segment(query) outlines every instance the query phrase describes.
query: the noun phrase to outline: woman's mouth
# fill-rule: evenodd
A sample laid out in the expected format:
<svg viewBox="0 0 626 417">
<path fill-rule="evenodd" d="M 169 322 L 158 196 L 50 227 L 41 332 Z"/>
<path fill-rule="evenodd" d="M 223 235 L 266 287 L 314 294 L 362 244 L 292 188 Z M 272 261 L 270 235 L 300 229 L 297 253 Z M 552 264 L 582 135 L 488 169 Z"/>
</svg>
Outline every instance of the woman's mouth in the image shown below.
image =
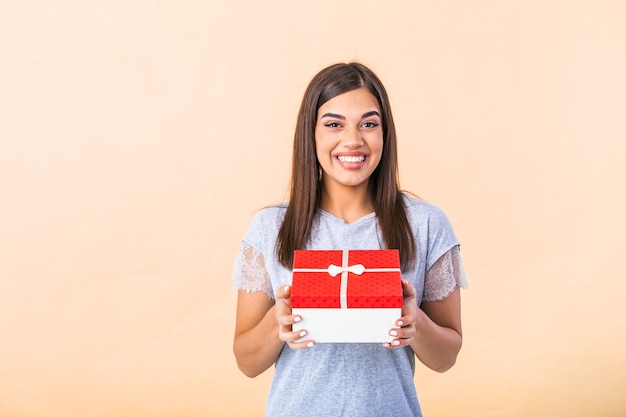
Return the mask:
<svg viewBox="0 0 626 417">
<path fill-rule="evenodd" d="M 364 161 L 366 157 L 364 156 L 366 155 L 352 156 L 347 156 L 339 155 L 341 156 L 337 156 L 337 158 L 340 162 L 345 163 L 360 163 Z"/>
</svg>

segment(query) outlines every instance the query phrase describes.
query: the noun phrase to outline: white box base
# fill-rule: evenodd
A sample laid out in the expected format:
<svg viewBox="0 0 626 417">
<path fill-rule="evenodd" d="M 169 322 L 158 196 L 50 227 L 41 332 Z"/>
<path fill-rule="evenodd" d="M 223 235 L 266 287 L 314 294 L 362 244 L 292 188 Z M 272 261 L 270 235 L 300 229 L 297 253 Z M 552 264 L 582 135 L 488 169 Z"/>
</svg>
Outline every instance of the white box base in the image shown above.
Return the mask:
<svg viewBox="0 0 626 417">
<path fill-rule="evenodd" d="M 301 340 L 311 339 L 318 343 L 378 343 L 389 342 L 394 338 L 388 334 L 392 328 L 396 327 L 395 321 L 401 317 L 401 308 L 349 308 L 345 309 L 327 308 L 293 308 L 291 313 L 302 317 L 302 321 L 293 325 L 293 331 L 306 329 L 308 333 Z"/>
</svg>

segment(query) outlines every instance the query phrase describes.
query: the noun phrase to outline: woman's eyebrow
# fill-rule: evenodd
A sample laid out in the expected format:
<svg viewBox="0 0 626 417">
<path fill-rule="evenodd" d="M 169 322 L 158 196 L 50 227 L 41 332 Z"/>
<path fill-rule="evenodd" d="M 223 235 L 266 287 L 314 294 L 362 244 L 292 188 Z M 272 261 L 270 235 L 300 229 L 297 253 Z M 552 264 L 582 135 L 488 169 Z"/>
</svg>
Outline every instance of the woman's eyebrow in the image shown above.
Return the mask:
<svg viewBox="0 0 626 417">
<path fill-rule="evenodd" d="M 362 118 L 366 118 L 374 115 L 379 117 L 379 118 L 381 117 L 378 111 L 374 110 L 369 112 L 368 112 L 362 115 Z"/>
<path fill-rule="evenodd" d="M 342 115 L 333 113 L 325 113 L 325 114 L 320 117 L 320 118 L 324 118 L 328 117 L 331 118 L 335 118 L 343 120 L 347 119 L 346 118 L 346 117 Z"/>
<path fill-rule="evenodd" d="M 319 118 L 325 118 L 327 117 L 332 118 L 336 118 L 341 120 L 345 120 L 347 118 L 344 116 L 339 114 L 333 113 L 326 113 Z M 372 116 L 376 116 L 381 117 L 378 111 L 374 110 L 373 111 L 367 112 L 362 115 L 361 118 L 366 118 Z"/>
</svg>

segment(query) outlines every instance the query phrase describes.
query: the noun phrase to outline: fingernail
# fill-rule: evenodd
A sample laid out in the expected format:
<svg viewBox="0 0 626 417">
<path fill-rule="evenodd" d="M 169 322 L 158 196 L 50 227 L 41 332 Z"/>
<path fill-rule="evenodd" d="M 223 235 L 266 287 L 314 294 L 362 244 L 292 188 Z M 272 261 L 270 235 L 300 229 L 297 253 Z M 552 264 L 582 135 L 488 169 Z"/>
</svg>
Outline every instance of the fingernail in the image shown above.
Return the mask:
<svg viewBox="0 0 626 417">
<path fill-rule="evenodd" d="M 302 337 L 306 335 L 307 333 L 307 331 L 306 330 L 302 330 L 299 334 L 299 337 Z"/>
<path fill-rule="evenodd" d="M 404 324 L 402 320 L 398 320 L 397 323 L 398 327 L 402 327 Z"/>
<path fill-rule="evenodd" d="M 294 322 L 296 322 L 296 323 L 301 321 L 301 317 L 300 316 L 296 316 L 295 318 L 294 316 Z"/>
<path fill-rule="evenodd" d="M 314 343 L 313 342 L 309 342 L 306 346 L 309 348 L 314 346 Z"/>
<path fill-rule="evenodd" d="M 386 347 L 390 347 L 390 343 L 383 343 L 383 346 Z"/>
<path fill-rule="evenodd" d="M 400 341 L 396 340 L 395 340 L 391 343 L 395 346 L 396 346 L 400 345 Z"/>
<path fill-rule="evenodd" d="M 388 333 L 392 336 L 396 336 L 398 335 L 397 331 L 393 330 L 392 330 Z"/>
<path fill-rule="evenodd" d="M 287 285 L 283 287 L 283 291 L 286 292 L 289 290 L 290 286 L 288 285 Z"/>
</svg>

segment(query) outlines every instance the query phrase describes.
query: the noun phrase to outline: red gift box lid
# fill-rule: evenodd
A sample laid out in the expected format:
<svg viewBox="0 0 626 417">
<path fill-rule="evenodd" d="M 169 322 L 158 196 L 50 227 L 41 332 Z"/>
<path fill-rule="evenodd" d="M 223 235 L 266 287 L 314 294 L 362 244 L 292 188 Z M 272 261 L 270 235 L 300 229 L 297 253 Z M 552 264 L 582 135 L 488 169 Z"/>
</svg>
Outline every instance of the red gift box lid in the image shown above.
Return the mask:
<svg viewBox="0 0 626 417">
<path fill-rule="evenodd" d="M 291 299 L 291 308 L 402 308 L 402 289 L 398 250 L 297 250 L 294 254 L 294 266 Z M 342 294 L 345 301 L 342 307 Z"/>
</svg>

